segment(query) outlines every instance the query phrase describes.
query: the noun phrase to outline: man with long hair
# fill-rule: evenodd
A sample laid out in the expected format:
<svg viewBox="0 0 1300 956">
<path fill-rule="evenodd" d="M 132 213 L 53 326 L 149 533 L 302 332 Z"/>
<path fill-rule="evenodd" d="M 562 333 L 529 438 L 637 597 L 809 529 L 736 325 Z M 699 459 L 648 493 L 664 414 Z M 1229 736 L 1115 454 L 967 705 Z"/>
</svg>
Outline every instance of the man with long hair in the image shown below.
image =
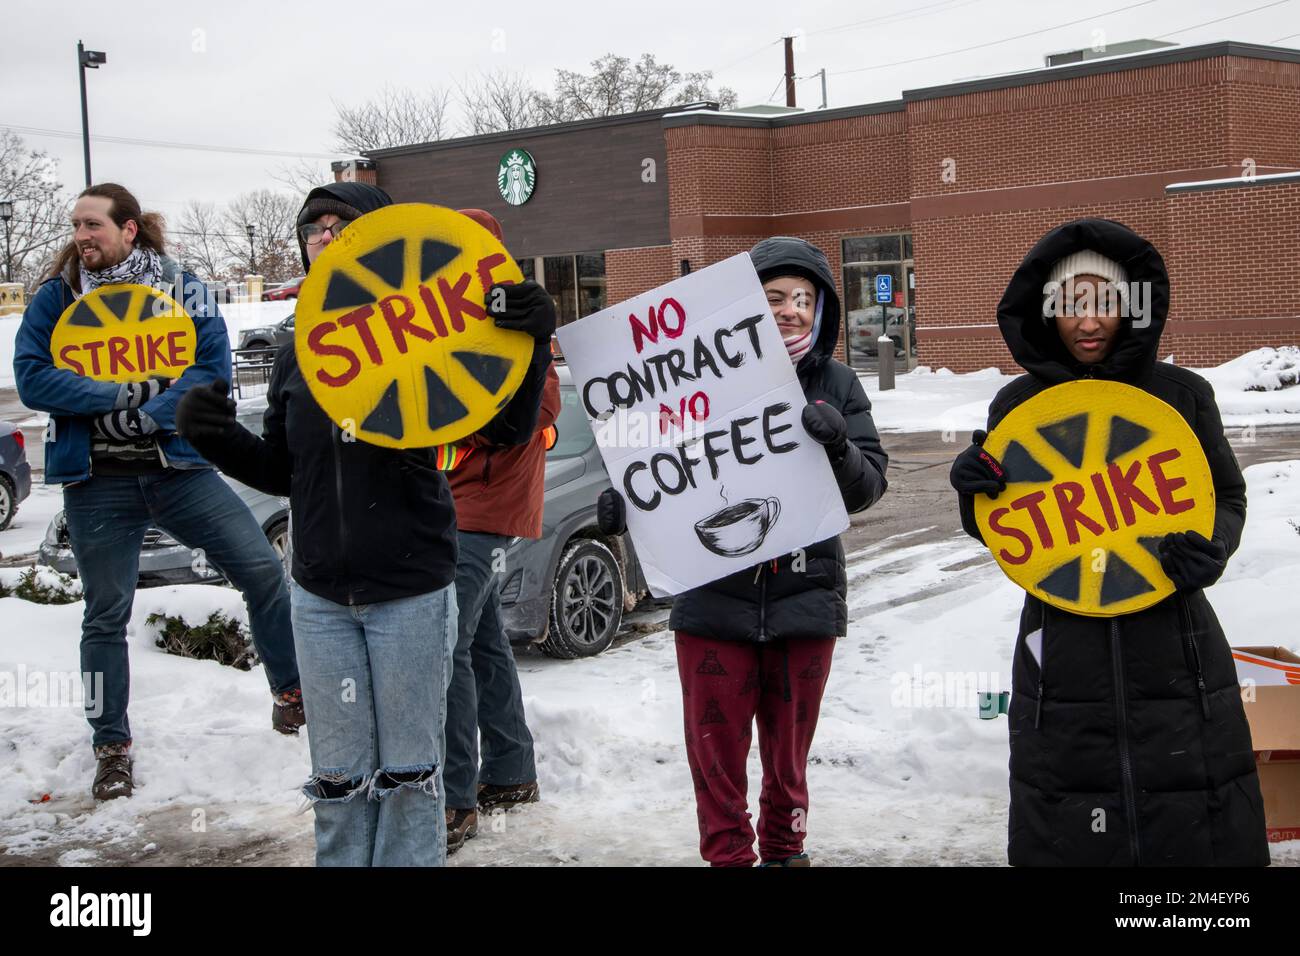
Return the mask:
<svg viewBox="0 0 1300 956">
<path fill-rule="evenodd" d="M 175 430 L 175 408 L 187 389 L 230 377 L 230 347 L 224 321 L 204 284 L 166 257 L 161 216 L 143 213 L 136 198 L 123 186 L 109 183 L 88 187 L 75 203 L 71 219 L 73 234 L 26 310 L 16 340 L 14 367 L 19 396 L 26 406 L 51 413 L 45 441 L 45 481 L 64 486 L 64 514 L 85 597 L 80 666 L 88 687 L 102 686 L 101 699 L 86 695 L 97 765 L 92 791 L 99 800 L 131 795 L 134 785 L 130 752 L 132 737 L 127 717 L 129 666 L 125 629 L 131 613 L 142 542 L 149 526 L 158 526 L 224 574 L 242 592 L 248 606 L 252 636 L 274 696 L 271 724 L 279 732 L 293 734 L 305 722 L 290 620 L 289 602 L 282 565 L 255 518 L 235 492 Z M 195 321 L 195 362 L 178 378 L 125 383 L 95 380 L 54 364 L 50 341 L 59 318 L 77 299 L 104 285 L 141 284 L 169 291 Z"/>
</svg>

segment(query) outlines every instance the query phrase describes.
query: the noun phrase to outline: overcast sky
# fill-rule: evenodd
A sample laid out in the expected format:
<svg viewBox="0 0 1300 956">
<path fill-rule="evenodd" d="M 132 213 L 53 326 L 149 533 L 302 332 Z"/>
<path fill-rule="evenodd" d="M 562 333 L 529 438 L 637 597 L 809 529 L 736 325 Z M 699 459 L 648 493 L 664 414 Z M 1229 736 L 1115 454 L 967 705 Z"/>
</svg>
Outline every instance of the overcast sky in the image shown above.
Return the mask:
<svg viewBox="0 0 1300 956">
<path fill-rule="evenodd" d="M 324 171 L 336 153 L 331 132 L 335 101 L 358 104 L 387 83 L 399 87 L 453 86 L 476 73 L 501 68 L 524 72 L 536 85 L 549 89 L 555 68 L 579 70 L 607 51 L 634 58 L 647 51 L 684 72 L 710 70 L 746 104 L 781 101 L 782 35 L 797 35 L 796 74 L 804 76 L 826 68 L 831 107 L 897 99 L 903 90 L 1042 66 L 1044 53 L 1158 36 L 1187 45 L 1225 40 L 1300 46 L 1300 0 L 1054 0 L 1028 3 L 976 0 L 791 3 L 787 0 L 747 0 L 743 3 L 671 2 L 533 2 L 417 3 L 404 0 L 164 2 L 148 0 L 126 3 L 5 0 L 0 58 L 0 125 L 18 127 L 29 143 L 55 155 L 70 191 L 83 185 L 75 43 L 108 53 L 107 66 L 87 73 L 91 135 L 305 154 Z M 150 207 L 175 216 L 189 198 L 220 202 L 251 188 L 276 187 L 271 174 L 292 158 L 92 141 L 93 178 L 124 182 Z M 820 104 L 820 82 L 814 78 L 798 83 L 799 106 Z M 1217 23 L 1206 22 L 1273 5 Z M 35 129 L 71 134 L 63 139 Z"/>
</svg>

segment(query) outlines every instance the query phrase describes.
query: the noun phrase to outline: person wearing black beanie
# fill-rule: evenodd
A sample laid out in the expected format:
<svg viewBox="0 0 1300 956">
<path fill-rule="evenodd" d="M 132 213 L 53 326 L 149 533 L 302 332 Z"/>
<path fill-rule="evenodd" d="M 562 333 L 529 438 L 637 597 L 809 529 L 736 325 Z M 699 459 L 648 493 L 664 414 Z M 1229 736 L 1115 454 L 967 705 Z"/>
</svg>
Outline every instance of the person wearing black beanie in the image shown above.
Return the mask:
<svg viewBox="0 0 1300 956">
<path fill-rule="evenodd" d="M 460 459 L 445 448 L 391 449 L 356 440 L 331 421 L 308 390 L 292 346 L 279 349 L 269 383 L 263 434 L 257 437 L 238 425 L 224 382 L 191 392 L 177 413 L 179 431 L 227 474 L 263 492 L 290 497 L 292 564 L 291 602 L 307 718 L 313 774 L 302 790 L 314 807 L 317 865 L 370 866 L 437 866 L 446 861 L 442 741 L 451 657 L 457 634 L 455 508 L 444 471 Z M 504 299 L 504 312 L 492 313 L 497 326 L 531 333 L 535 341 L 533 363 L 517 393 L 486 427 L 501 445 L 532 438 L 556 319 L 552 301 L 531 282 L 488 289 L 488 301 Z M 393 202 L 379 186 L 361 183 L 333 183 L 309 191 L 297 220 L 299 244 L 306 268 L 354 221 Z"/>
</svg>

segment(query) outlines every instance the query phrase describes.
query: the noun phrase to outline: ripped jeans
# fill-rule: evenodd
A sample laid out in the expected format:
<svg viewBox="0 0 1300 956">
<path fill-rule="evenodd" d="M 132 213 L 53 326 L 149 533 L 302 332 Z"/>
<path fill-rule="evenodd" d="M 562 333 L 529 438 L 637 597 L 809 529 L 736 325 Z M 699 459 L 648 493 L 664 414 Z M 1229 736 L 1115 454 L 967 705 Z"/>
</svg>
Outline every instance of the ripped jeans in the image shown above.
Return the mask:
<svg viewBox="0 0 1300 956">
<path fill-rule="evenodd" d="M 292 613 L 313 775 L 302 791 L 314 805 L 317 866 L 442 866 L 445 862 L 445 800 L 442 775 L 446 694 L 457 631 L 455 585 L 418 596 L 351 607 L 320 598 L 293 582 L 291 588 Z"/>
</svg>

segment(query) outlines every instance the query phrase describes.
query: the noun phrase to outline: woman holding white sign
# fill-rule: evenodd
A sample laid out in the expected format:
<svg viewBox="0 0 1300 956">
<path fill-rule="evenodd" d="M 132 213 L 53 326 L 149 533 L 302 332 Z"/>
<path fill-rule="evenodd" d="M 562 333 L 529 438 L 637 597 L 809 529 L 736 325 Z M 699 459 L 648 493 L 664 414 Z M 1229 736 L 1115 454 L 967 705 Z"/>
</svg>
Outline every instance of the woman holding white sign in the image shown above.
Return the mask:
<svg viewBox="0 0 1300 956">
<path fill-rule="evenodd" d="M 809 866 L 803 847 L 808 815 L 806 763 L 837 637 L 847 634 L 845 554 L 838 535 L 680 594 L 675 599 L 669 625 L 675 630 L 688 760 L 695 786 L 702 857 L 714 866 L 752 866 L 756 860 L 747 796 L 746 768 L 755 716 L 763 771 L 757 855 L 764 866 Z M 887 460 L 872 419 L 870 403 L 854 371 L 833 358 L 840 330 L 840 305 L 827 258 L 819 248 L 798 238 L 776 237 L 760 242 L 749 252 L 806 399 L 801 421 L 809 436 L 825 448 L 847 511 L 860 512 L 878 501 L 886 489 Z M 626 514 L 622 494 L 610 488 L 598 501 L 598 520 L 604 533 L 622 533 Z"/>
</svg>

